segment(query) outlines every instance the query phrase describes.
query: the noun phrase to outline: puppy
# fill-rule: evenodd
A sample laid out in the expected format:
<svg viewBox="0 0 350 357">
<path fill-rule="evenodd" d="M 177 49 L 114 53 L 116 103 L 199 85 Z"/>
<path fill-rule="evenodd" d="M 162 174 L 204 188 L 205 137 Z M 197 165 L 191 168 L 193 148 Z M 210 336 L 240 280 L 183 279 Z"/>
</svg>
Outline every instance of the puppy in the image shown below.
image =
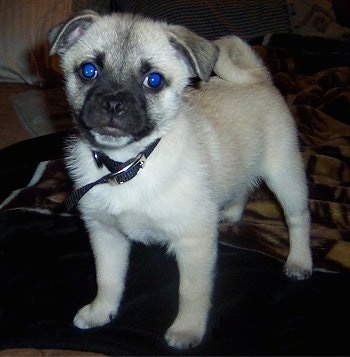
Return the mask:
<svg viewBox="0 0 350 357">
<path fill-rule="evenodd" d="M 309 235 L 309 217 L 305 176 L 292 117 L 284 101 L 270 79 L 269 73 L 249 46 L 236 37 L 210 42 L 184 28 L 128 14 L 99 15 L 91 11 L 84 11 L 53 28 L 49 33 L 50 53 L 60 55 L 65 78 L 67 95 L 79 134 L 69 144 L 66 160 L 71 175 L 78 190 L 79 208 L 89 234 L 96 264 L 98 291 L 94 301 L 78 311 L 73 323 L 80 328 L 89 328 L 106 324 L 117 315 L 124 289 L 131 241 L 165 244 L 176 257 L 180 274 L 178 315 L 164 336 L 168 344 L 181 349 L 198 345 L 204 336 L 210 304 L 217 251 L 217 225 L 222 220 L 234 221 L 240 220 L 249 191 L 263 179 L 276 196 L 284 211 L 290 238 L 290 252 L 284 267 L 285 272 L 290 278 L 301 279 L 309 277 L 312 271 Z M 213 70 L 218 75 L 211 77 Z"/>
</svg>

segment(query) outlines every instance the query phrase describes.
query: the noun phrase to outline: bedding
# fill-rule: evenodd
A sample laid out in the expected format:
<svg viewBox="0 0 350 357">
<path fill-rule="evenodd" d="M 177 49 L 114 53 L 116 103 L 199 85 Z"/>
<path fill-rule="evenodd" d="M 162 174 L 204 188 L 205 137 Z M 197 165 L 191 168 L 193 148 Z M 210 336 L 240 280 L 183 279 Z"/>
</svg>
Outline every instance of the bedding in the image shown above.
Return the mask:
<svg viewBox="0 0 350 357">
<path fill-rule="evenodd" d="M 274 0 L 264 1 L 246 0 L 243 2 L 239 0 L 208 0 L 204 1 L 200 0 L 164 0 L 157 2 L 150 0 L 125 0 L 121 1 L 117 0 L 111 0 L 113 6 L 117 11 L 138 13 L 148 17 L 164 20 L 171 23 L 185 26 L 200 35 L 209 39 L 214 39 L 220 36 L 229 35 L 233 33 L 241 37 L 246 40 L 269 33 L 282 33 L 289 32 L 290 28 L 288 6 L 285 0 Z"/>
<path fill-rule="evenodd" d="M 304 49 L 272 46 L 273 41 L 268 45 L 255 45 L 256 49 L 270 69 L 275 83 L 285 98 L 296 120 L 308 180 L 310 209 L 312 218 L 311 240 L 315 271 L 313 276 L 305 281 L 290 281 L 282 273 L 282 267 L 288 251 L 287 229 L 279 206 L 265 186 L 251 194 L 241 222 L 233 224 L 221 224 L 219 230 L 219 254 L 213 307 L 207 336 L 203 344 L 189 353 L 195 355 L 316 355 L 346 355 L 350 353 L 348 343 L 350 255 L 350 68 L 336 60 L 333 65 L 316 51 L 311 54 Z M 77 211 L 62 212 L 62 202 L 72 188 L 64 166 L 62 155 L 65 138 L 73 133 L 57 133 L 18 144 L 0 151 L 1 172 L 0 239 L 0 349 L 25 347 L 46 349 L 50 348 L 97 352 L 113 355 L 174 355 L 180 352 L 168 348 L 161 338 L 176 312 L 178 276 L 175 261 L 162 247 L 146 247 L 135 244 L 132 251 L 126 293 L 117 319 L 104 327 L 84 331 L 73 328 L 71 321 L 78 308 L 93 299 L 96 289 L 94 264 L 85 229 Z"/>
</svg>

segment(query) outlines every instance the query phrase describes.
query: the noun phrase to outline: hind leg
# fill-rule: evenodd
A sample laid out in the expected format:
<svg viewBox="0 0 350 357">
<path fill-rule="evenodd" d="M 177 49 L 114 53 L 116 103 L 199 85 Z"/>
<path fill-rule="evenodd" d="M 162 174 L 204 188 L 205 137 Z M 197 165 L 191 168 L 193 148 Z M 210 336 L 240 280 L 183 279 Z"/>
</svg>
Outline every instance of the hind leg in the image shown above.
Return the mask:
<svg viewBox="0 0 350 357">
<path fill-rule="evenodd" d="M 225 222 L 233 222 L 231 223 L 237 222 L 241 219 L 247 200 L 247 199 L 246 195 L 241 195 L 240 197 L 236 197 L 232 200 L 226 203 L 224 207 L 221 210 L 221 220 Z"/>
<path fill-rule="evenodd" d="M 270 165 L 270 169 L 266 173 L 265 180 L 269 187 L 276 196 L 282 207 L 284 212 L 289 231 L 290 249 L 284 268 L 286 275 L 295 279 L 304 279 L 309 277 L 312 273 L 312 260 L 310 242 L 310 218 L 307 199 L 307 191 L 306 180 L 301 160 L 299 154 L 285 156 L 279 163 L 274 162 L 274 165 Z"/>
</svg>

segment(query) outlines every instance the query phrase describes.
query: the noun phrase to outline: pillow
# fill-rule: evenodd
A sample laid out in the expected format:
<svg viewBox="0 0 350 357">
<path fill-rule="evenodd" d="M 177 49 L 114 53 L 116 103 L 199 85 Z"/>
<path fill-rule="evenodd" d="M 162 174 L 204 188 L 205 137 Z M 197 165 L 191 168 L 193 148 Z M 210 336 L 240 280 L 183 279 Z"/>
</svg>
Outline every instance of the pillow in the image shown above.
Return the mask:
<svg viewBox="0 0 350 357">
<path fill-rule="evenodd" d="M 209 0 L 205 1 L 201 0 L 162 0 L 158 1 L 150 0 L 118 0 L 117 7 L 122 11 L 140 13 L 149 17 L 165 20 L 170 23 L 184 25 L 200 35 L 209 39 L 213 39 L 224 35 L 235 34 L 247 40 L 273 32 L 289 32 L 289 20 L 288 7 L 285 0 L 256 1 L 257 0 Z"/>
<path fill-rule="evenodd" d="M 59 68 L 56 57 L 48 57 L 47 33 L 49 29 L 70 15 L 71 11 L 71 0 L 4 0 L 0 0 L 0 21 L 1 25 L 0 40 L 0 82 L 26 82 L 32 84 L 37 83 L 46 79 L 50 79 Z"/>
<path fill-rule="evenodd" d="M 78 12 L 85 9 L 90 9 L 95 11 L 101 14 L 108 13 L 110 12 L 110 0 L 72 0 L 72 8 L 73 12 Z"/>
<path fill-rule="evenodd" d="M 331 38 L 350 38 L 350 29 L 349 29 L 338 24 L 333 9 L 331 0 L 286 0 L 288 1 L 292 31 L 297 34 L 319 36 Z"/>
</svg>

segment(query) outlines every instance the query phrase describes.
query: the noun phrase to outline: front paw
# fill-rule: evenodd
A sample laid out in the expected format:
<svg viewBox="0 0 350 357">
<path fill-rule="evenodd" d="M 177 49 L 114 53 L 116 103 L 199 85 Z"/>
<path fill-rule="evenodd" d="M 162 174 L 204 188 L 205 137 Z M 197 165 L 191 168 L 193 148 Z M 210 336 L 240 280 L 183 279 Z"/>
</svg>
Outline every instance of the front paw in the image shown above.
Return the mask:
<svg viewBox="0 0 350 357">
<path fill-rule="evenodd" d="M 108 323 L 113 320 L 117 313 L 117 310 L 114 308 L 109 306 L 105 306 L 101 304 L 97 304 L 93 302 L 93 303 L 87 305 L 80 309 L 76 315 L 73 322 L 75 326 L 81 329 L 88 329 L 94 327 L 102 326 Z"/>
<path fill-rule="evenodd" d="M 179 349 L 187 349 L 193 347 L 195 347 L 201 343 L 204 333 L 204 331 L 191 328 L 179 327 L 172 325 L 167 331 L 165 335 L 165 339 L 168 345 L 171 347 Z"/>
</svg>

